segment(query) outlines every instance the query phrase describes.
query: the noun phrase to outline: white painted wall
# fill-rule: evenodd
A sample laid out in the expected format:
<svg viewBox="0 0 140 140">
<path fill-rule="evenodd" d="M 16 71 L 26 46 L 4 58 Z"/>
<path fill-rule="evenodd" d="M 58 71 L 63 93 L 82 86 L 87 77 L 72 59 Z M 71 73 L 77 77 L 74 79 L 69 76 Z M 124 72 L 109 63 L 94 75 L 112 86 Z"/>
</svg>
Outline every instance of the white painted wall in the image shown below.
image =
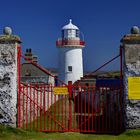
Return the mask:
<svg viewBox="0 0 140 140">
<path fill-rule="evenodd" d="M 65 82 L 67 85 L 68 81 L 72 81 L 72 83 L 73 83 L 78 80 L 82 77 L 83 77 L 83 65 L 82 52 L 82 48 L 77 48 L 70 46 L 68 47 L 67 45 L 67 48 L 59 48 L 59 74 L 59 78 Z M 68 66 L 72 66 L 72 72 L 68 71 Z"/>
</svg>

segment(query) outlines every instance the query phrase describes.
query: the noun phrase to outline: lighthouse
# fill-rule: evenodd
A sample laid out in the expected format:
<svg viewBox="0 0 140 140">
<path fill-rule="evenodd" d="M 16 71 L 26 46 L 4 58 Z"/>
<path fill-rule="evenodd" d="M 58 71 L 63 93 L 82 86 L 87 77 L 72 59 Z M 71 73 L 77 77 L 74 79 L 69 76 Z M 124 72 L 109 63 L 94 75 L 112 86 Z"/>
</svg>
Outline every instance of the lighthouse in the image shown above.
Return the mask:
<svg viewBox="0 0 140 140">
<path fill-rule="evenodd" d="M 78 27 L 73 24 L 71 19 L 70 19 L 68 24 L 64 26 L 63 27 L 61 31 L 62 31 L 61 38 L 56 41 L 56 45 L 59 50 L 59 76 L 58 74 L 59 79 L 63 80 L 67 85 L 68 81 L 72 81 L 72 83 L 73 83 L 78 80 L 80 80 L 81 77 L 83 77 L 83 63 L 82 50 L 85 46 L 85 44 L 84 40 L 80 40 L 80 35 L 82 35 Z"/>
</svg>

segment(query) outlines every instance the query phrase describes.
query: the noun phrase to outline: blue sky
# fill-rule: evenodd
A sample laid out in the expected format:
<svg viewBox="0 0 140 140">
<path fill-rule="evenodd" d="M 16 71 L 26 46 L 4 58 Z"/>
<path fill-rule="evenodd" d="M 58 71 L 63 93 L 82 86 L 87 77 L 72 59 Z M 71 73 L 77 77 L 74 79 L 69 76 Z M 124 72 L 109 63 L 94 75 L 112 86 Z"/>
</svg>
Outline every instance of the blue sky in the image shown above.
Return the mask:
<svg viewBox="0 0 140 140">
<path fill-rule="evenodd" d="M 9 26 L 13 28 L 13 33 L 20 36 L 23 42 L 22 47 L 23 53 L 26 48 L 32 48 L 34 53 L 38 55 L 40 64 L 46 67 L 57 67 L 58 57 L 58 51 L 55 45 L 56 40 L 61 36 L 61 30 L 62 26 L 68 23 L 70 18 L 72 19 L 74 24 L 77 25 L 84 34 L 86 43 L 86 46 L 83 51 L 84 61 L 84 69 L 92 71 L 105 62 L 119 53 L 120 38 L 121 39 L 125 33 L 126 34 L 130 32 L 130 28 L 134 25 L 140 26 L 140 0 L 5 0 L 0 0 L 0 31 L 1 35 L 4 26 Z M 118 69 L 118 63 L 117 61 L 112 65 L 107 69 Z"/>
</svg>

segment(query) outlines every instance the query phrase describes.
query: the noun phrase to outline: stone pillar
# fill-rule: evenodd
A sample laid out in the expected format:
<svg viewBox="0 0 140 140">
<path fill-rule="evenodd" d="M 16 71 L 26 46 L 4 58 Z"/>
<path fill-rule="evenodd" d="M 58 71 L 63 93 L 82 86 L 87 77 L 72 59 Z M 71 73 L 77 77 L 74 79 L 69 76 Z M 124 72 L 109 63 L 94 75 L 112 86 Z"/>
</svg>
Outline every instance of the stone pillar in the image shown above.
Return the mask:
<svg viewBox="0 0 140 140">
<path fill-rule="evenodd" d="M 140 39 L 139 28 L 136 26 L 135 26 L 131 28 L 131 34 L 128 34 L 123 37 L 121 41 L 123 49 L 123 69 L 124 85 L 124 89 L 126 101 L 125 112 L 126 110 L 126 127 L 127 129 L 136 128 L 140 128 L 140 99 L 133 99 L 128 97 L 128 89 L 130 89 L 130 84 L 128 87 L 128 80 L 131 76 L 132 79 L 139 79 L 140 82 Z M 140 90 L 138 90 L 139 93 L 137 94 L 140 94 Z M 138 84 L 137 82 L 136 84 Z"/>
<path fill-rule="evenodd" d="M 14 127 L 16 127 L 17 119 L 17 47 L 21 42 L 19 37 L 14 35 L 12 35 L 12 31 L 10 27 L 5 27 L 3 31 L 4 31 L 4 35 L 0 35 L 0 124 L 8 125 Z"/>
</svg>

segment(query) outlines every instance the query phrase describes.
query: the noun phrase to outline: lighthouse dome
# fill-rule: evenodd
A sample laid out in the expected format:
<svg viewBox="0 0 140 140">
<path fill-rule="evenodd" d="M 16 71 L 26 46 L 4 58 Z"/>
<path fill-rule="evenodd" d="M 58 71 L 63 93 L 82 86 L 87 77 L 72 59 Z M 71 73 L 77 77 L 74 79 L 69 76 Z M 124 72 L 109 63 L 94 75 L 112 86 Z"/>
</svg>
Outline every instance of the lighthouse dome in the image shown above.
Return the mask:
<svg viewBox="0 0 140 140">
<path fill-rule="evenodd" d="M 62 30 L 69 30 L 70 29 L 75 30 L 79 30 L 79 29 L 76 25 L 72 24 L 72 20 L 70 18 L 69 23 L 70 24 L 66 24 L 68 25 L 63 26 Z"/>
</svg>

